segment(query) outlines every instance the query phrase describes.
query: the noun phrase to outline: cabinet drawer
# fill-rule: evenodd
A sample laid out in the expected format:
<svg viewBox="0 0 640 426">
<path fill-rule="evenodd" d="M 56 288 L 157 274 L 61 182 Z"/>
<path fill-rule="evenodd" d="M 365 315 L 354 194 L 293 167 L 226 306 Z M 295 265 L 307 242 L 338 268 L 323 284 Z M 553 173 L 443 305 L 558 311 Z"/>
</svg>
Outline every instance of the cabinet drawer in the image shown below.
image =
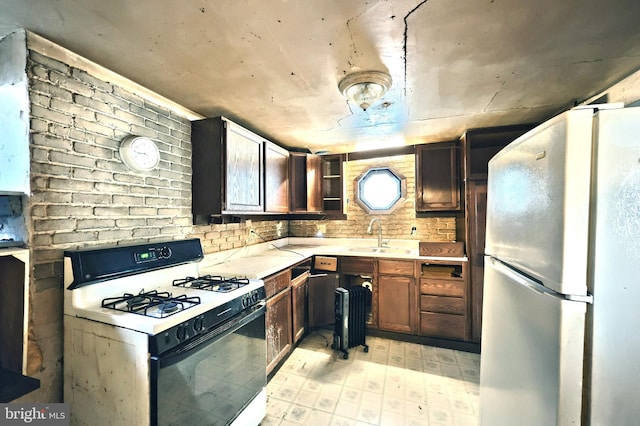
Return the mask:
<svg viewBox="0 0 640 426">
<path fill-rule="evenodd" d="M 378 269 L 380 274 L 401 275 L 414 276 L 414 262 L 410 261 L 384 260 L 378 260 Z"/>
<path fill-rule="evenodd" d="M 441 296 L 446 296 L 465 297 L 465 282 L 462 280 L 449 280 L 427 279 L 420 279 L 420 293 L 425 294 Z"/>
<path fill-rule="evenodd" d="M 461 315 L 444 314 L 440 313 L 424 312 L 420 312 L 420 328 L 421 334 L 431 336 L 458 339 L 464 340 L 466 337 L 466 317 Z"/>
<path fill-rule="evenodd" d="M 291 277 L 291 270 L 286 270 L 271 276 L 265 279 L 265 287 L 266 297 L 269 298 L 286 288 L 290 285 Z"/>
<path fill-rule="evenodd" d="M 355 275 L 366 274 L 373 274 L 374 268 L 374 259 L 366 257 L 357 257 L 345 256 L 340 258 L 340 272 L 343 274 L 351 274 Z"/>
<path fill-rule="evenodd" d="M 463 315 L 466 313 L 465 305 L 465 301 L 463 298 L 438 296 L 422 295 L 420 297 L 420 311 L 428 311 L 436 313 L 441 313 Z"/>
</svg>

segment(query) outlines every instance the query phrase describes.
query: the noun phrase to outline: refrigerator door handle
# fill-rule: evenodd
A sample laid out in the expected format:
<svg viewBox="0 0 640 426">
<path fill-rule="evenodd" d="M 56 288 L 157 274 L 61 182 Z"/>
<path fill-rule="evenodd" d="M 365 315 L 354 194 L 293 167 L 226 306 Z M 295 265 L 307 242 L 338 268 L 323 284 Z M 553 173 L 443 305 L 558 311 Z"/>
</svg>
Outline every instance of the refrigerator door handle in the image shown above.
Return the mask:
<svg viewBox="0 0 640 426">
<path fill-rule="evenodd" d="M 532 291 L 558 299 L 578 302 L 593 303 L 593 296 L 589 294 L 584 296 L 580 295 L 571 295 L 558 293 L 531 279 L 523 275 L 518 273 L 497 259 L 488 256 L 487 259 L 495 269 L 515 282 L 523 286 Z"/>
</svg>

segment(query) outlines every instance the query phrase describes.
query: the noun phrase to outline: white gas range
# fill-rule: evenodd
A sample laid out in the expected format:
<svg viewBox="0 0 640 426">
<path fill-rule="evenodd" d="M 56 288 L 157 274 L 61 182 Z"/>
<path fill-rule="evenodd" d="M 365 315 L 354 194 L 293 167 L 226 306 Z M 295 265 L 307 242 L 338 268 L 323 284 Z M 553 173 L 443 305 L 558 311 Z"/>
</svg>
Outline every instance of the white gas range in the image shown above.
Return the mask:
<svg viewBox="0 0 640 426">
<path fill-rule="evenodd" d="M 71 418 L 73 424 L 222 424 L 259 424 L 266 412 L 265 289 L 262 280 L 213 276 L 199 276 L 198 263 L 203 257 L 200 240 L 185 240 L 81 250 L 65 252 L 65 290 L 64 305 L 65 343 L 65 402 L 71 403 Z"/>
</svg>

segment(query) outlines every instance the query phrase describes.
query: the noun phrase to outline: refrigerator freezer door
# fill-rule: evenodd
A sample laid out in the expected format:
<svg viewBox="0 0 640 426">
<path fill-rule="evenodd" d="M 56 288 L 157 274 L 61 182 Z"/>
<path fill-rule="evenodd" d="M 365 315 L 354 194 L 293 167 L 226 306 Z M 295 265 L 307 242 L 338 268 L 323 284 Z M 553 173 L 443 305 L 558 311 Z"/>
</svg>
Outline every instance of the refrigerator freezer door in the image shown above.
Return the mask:
<svg viewBox="0 0 640 426">
<path fill-rule="evenodd" d="M 590 382 L 591 398 L 590 405 L 591 425 L 637 425 L 640 418 L 640 404 L 637 399 L 640 394 L 640 339 L 638 335 L 640 324 L 640 195 L 640 108 L 629 108 L 619 111 L 602 111 L 598 113 L 597 144 L 598 156 L 596 166 L 597 181 L 594 200 L 596 205 L 595 224 L 592 236 L 593 251 L 591 264 L 593 269 L 591 282 L 594 299 L 592 310 L 592 363 L 586 374 L 591 376 Z"/>
<path fill-rule="evenodd" d="M 584 331 L 586 303 L 564 300 L 561 295 L 537 292 L 538 284 L 506 267 L 488 256 L 485 263 L 485 280 L 483 314 L 483 339 L 481 357 L 480 400 L 480 424 L 486 426 L 502 426 L 579 425 L 581 416 Z"/>
<path fill-rule="evenodd" d="M 573 110 L 556 117 L 522 136 L 501 151 L 489 162 L 486 253 L 534 277 L 556 292 L 567 294 L 586 295 L 586 286 L 592 145 L 593 109 Z"/>
</svg>

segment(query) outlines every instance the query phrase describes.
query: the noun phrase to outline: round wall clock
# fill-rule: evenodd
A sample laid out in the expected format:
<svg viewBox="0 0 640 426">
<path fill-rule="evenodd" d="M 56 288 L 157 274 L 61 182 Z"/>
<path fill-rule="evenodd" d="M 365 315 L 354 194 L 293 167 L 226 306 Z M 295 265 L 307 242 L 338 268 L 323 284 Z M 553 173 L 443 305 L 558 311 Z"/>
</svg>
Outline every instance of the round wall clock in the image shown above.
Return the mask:
<svg viewBox="0 0 640 426">
<path fill-rule="evenodd" d="M 120 155 L 125 165 L 135 171 L 149 171 L 155 168 L 158 164 L 160 160 L 160 152 L 155 142 L 151 138 L 140 136 L 127 136 L 122 142 L 119 149 Z"/>
</svg>

